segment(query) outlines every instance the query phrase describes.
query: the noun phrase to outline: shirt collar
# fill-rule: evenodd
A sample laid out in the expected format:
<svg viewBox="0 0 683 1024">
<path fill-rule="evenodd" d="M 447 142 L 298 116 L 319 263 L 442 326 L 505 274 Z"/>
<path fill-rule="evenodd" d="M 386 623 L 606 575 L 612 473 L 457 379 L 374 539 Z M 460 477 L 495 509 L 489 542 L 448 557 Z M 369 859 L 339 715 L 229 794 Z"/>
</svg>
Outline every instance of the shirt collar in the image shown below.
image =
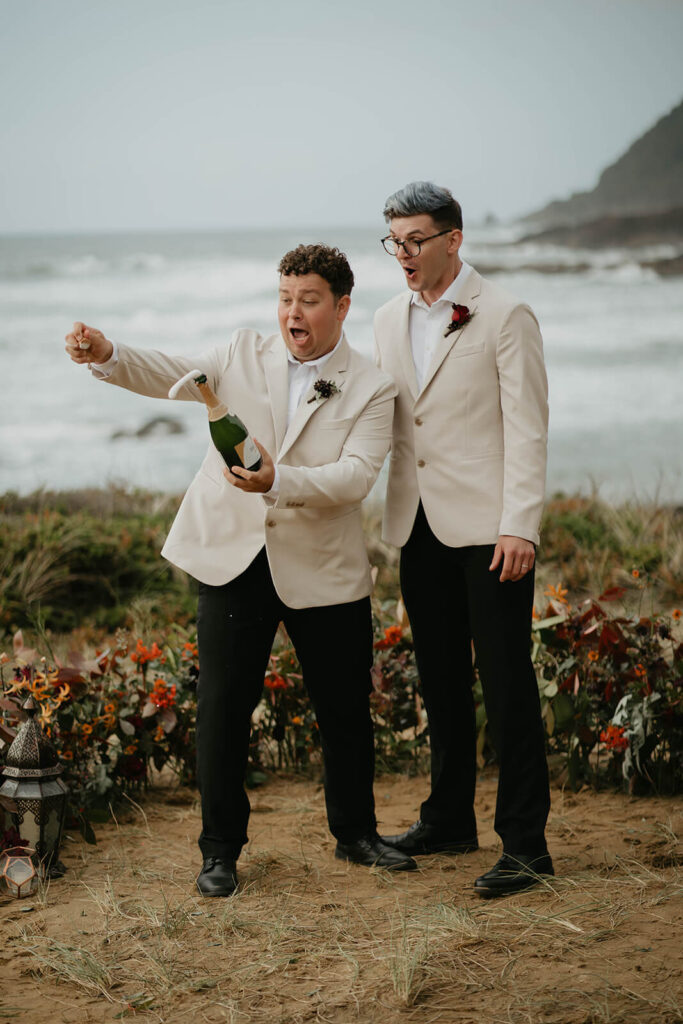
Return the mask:
<svg viewBox="0 0 683 1024">
<path fill-rule="evenodd" d="M 307 361 L 301 361 L 295 358 L 288 348 L 286 350 L 289 364 L 295 367 L 305 367 L 313 369 L 317 374 L 324 366 L 339 348 L 343 337 L 343 329 L 336 344 L 331 350 L 315 360 Z"/>
<path fill-rule="evenodd" d="M 467 262 L 463 261 L 457 276 L 445 291 L 432 305 L 441 302 L 456 303 L 457 299 L 472 268 Z M 424 301 L 420 292 L 412 292 L 410 302 L 411 304 L 428 311 L 431 307 Z"/>
</svg>

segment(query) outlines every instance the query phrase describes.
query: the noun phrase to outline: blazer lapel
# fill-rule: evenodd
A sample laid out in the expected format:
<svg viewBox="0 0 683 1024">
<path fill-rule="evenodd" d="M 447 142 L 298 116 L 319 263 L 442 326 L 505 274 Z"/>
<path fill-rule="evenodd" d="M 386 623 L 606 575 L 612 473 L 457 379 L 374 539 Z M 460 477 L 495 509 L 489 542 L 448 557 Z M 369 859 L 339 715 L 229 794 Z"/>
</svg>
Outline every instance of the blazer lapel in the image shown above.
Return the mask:
<svg viewBox="0 0 683 1024">
<path fill-rule="evenodd" d="M 407 293 L 405 305 L 400 309 L 397 321 L 397 339 L 401 365 L 409 390 L 414 400 L 417 396 L 419 391 L 409 332 L 410 315 L 411 293 Z"/>
<path fill-rule="evenodd" d="M 321 406 L 335 397 L 323 398 L 318 397 L 312 385 L 301 400 L 284 437 L 283 443 L 278 455 L 278 459 L 282 459 L 295 442 L 308 422 Z M 324 379 L 334 382 L 341 389 L 349 375 L 348 366 L 350 354 L 350 349 L 344 334 L 339 348 L 325 365 L 323 371 Z"/>
<path fill-rule="evenodd" d="M 273 417 L 275 431 L 276 447 L 278 451 L 283 443 L 287 428 L 289 385 L 287 351 L 282 338 L 278 336 L 266 354 L 264 365 L 265 376 Z"/>
<path fill-rule="evenodd" d="M 436 348 L 422 385 L 422 393 L 427 388 L 453 346 L 459 342 L 464 333 L 470 325 L 471 321 L 469 323 L 457 330 L 441 338 Z M 481 290 L 481 277 L 473 268 L 469 273 L 468 279 L 460 297 L 462 305 L 467 305 L 474 319 L 476 315 L 476 300 Z"/>
</svg>

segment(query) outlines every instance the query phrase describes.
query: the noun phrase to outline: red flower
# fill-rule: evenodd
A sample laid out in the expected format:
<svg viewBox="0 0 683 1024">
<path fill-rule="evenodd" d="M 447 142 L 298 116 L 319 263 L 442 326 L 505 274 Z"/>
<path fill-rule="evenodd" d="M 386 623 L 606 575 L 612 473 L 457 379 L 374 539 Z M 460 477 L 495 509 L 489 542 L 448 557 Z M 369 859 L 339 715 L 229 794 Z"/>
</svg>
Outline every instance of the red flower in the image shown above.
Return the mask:
<svg viewBox="0 0 683 1024">
<path fill-rule="evenodd" d="M 160 678 L 155 681 L 152 691 L 149 696 L 150 701 L 155 704 L 157 708 L 167 708 L 175 705 L 176 691 L 176 685 L 172 684 L 170 688 L 165 680 Z"/>
<path fill-rule="evenodd" d="M 467 306 L 453 303 L 452 304 L 453 311 L 451 315 L 451 321 L 447 328 L 444 336 L 448 337 L 452 332 L 462 328 L 469 322 L 473 315 Z"/>
<path fill-rule="evenodd" d="M 17 829 L 12 826 L 0 834 L 0 850 L 9 849 L 13 847 L 22 846 L 20 847 L 28 846 L 28 840 L 22 839 Z"/>
<path fill-rule="evenodd" d="M 600 741 L 606 745 L 608 749 L 622 752 L 628 748 L 629 744 L 629 740 L 625 735 L 625 731 L 624 727 L 618 727 L 611 724 L 600 733 Z"/>
<path fill-rule="evenodd" d="M 265 686 L 272 691 L 283 690 L 287 689 L 287 682 L 282 676 L 276 673 L 270 673 L 265 676 Z"/>
</svg>

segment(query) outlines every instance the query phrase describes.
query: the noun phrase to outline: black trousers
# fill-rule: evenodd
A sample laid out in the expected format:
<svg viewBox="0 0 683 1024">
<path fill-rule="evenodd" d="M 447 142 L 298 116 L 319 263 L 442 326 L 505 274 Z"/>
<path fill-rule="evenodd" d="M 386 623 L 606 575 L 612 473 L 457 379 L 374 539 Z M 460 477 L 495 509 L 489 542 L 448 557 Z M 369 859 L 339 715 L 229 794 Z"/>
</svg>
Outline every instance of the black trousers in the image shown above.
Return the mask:
<svg viewBox="0 0 683 1024">
<path fill-rule="evenodd" d="M 293 610 L 282 603 L 274 588 L 264 548 L 241 575 L 221 587 L 200 584 L 198 612 L 199 673 L 197 732 L 198 773 L 202 812 L 202 830 L 199 843 L 203 856 L 237 857 L 246 841 L 250 805 L 244 786 L 252 714 L 261 697 L 273 640 L 280 620 L 284 623 L 302 666 L 304 681 L 317 716 L 323 753 L 325 799 L 330 830 L 339 841 L 349 843 L 376 830 L 373 793 L 374 743 L 369 707 L 372 657 L 372 624 L 369 598 L 342 604 Z"/>
<path fill-rule="evenodd" d="M 421 807 L 421 820 L 446 829 L 450 836 L 465 838 L 476 836 L 474 801 L 476 770 L 476 743 L 471 642 L 474 646 L 492 740 L 499 761 L 499 780 L 494 826 L 508 854 L 540 855 L 547 851 L 544 831 L 550 804 L 548 775 L 538 689 L 530 654 L 530 632 L 534 587 L 533 570 L 516 582 L 500 582 L 501 567 L 490 573 L 494 545 L 450 548 L 434 537 L 420 503 L 411 536 L 401 552 L 400 576 L 403 596 L 412 627 L 418 669 L 430 730 L 432 767 L 431 794 Z"/>
</svg>

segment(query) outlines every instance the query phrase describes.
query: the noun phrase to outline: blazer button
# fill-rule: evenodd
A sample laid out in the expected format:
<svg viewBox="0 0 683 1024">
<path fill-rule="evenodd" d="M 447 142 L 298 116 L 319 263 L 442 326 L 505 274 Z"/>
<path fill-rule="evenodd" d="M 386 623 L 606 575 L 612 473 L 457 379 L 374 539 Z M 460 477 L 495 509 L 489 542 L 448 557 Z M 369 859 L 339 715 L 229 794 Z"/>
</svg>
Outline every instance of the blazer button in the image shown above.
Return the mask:
<svg viewBox="0 0 683 1024">
<path fill-rule="evenodd" d="M 426 464 L 424 459 L 418 459 L 417 462 L 417 466 L 421 468 L 425 466 Z"/>
<path fill-rule="evenodd" d="M 276 522 L 272 520 L 268 520 L 267 522 L 267 526 L 270 527 L 275 527 L 276 523 Z"/>
<path fill-rule="evenodd" d="M 414 421 L 415 425 L 420 426 L 423 424 L 423 420 L 419 417 L 416 417 Z"/>
</svg>

